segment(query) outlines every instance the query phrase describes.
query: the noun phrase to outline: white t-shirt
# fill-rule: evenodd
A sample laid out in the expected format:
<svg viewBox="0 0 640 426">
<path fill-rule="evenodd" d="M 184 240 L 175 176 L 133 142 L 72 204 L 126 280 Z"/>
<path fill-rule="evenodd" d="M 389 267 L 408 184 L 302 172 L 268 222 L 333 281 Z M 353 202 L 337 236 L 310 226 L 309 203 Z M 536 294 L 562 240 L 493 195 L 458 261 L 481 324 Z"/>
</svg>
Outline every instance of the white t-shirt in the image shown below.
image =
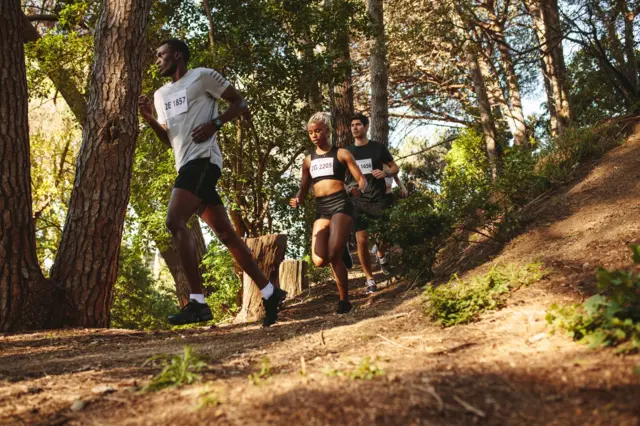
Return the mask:
<svg viewBox="0 0 640 426">
<path fill-rule="evenodd" d="M 173 151 L 177 170 L 190 160 L 209 157 L 211 162 L 222 168 L 222 157 L 220 149 L 216 141 L 216 134 L 202 143 L 195 143 L 191 136 L 192 131 L 200 125 L 212 120 L 218 116 L 218 100 L 230 84 L 227 80 L 214 70 L 205 68 L 189 69 L 186 74 L 176 82 L 170 82 L 155 92 L 154 97 L 154 103 L 158 116 L 158 123 L 166 125 Z"/>
</svg>

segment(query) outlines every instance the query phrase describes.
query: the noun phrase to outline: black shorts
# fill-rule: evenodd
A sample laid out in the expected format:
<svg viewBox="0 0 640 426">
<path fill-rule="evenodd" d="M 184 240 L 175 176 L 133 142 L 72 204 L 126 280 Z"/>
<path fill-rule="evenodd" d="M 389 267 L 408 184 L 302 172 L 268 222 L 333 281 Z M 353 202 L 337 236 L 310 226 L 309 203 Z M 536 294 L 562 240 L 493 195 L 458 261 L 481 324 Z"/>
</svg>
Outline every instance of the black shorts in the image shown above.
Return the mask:
<svg viewBox="0 0 640 426">
<path fill-rule="evenodd" d="M 354 230 L 356 232 L 367 229 L 371 220 L 379 219 L 384 217 L 383 210 L 387 207 L 387 203 L 384 198 L 375 201 L 365 200 L 355 197 L 351 199 L 353 204 Z"/>
<path fill-rule="evenodd" d="M 324 218 L 329 219 L 335 214 L 342 213 L 351 216 L 353 215 L 353 207 L 345 191 L 340 191 L 333 194 L 321 197 L 316 197 L 317 210 L 316 219 Z"/>
<path fill-rule="evenodd" d="M 216 165 L 211 163 L 209 158 L 200 158 L 188 162 L 180 168 L 173 187 L 187 190 L 203 200 L 203 205 L 224 205 L 216 189 L 217 182 L 221 175 L 221 169 Z"/>
</svg>

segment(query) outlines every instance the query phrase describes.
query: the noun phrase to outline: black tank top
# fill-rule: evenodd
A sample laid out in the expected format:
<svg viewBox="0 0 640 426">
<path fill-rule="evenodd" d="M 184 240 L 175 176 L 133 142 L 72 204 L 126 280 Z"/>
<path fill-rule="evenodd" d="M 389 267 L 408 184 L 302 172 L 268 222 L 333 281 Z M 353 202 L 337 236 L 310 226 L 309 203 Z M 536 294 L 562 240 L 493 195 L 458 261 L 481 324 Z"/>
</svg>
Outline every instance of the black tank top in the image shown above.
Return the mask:
<svg viewBox="0 0 640 426">
<path fill-rule="evenodd" d="M 338 147 L 333 146 L 328 152 L 322 155 L 317 154 L 315 148 L 311 151 L 310 173 L 314 184 L 323 180 L 335 180 L 344 181 L 345 175 L 345 166 L 338 160 Z"/>
</svg>

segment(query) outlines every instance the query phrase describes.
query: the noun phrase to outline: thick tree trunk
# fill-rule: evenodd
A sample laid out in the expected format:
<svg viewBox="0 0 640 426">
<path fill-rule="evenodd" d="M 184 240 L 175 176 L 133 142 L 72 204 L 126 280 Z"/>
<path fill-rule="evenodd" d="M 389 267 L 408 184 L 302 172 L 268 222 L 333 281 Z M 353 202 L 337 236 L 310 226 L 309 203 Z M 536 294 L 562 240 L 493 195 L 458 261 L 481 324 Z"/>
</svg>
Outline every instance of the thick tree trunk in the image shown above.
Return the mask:
<svg viewBox="0 0 640 426">
<path fill-rule="evenodd" d="M 352 72 L 349 42 L 349 31 L 346 18 L 340 11 L 342 7 L 341 0 L 325 0 L 325 6 L 334 10 L 333 17 L 340 21 L 333 27 L 333 33 L 329 35 L 329 50 L 333 58 L 333 79 L 334 83 L 330 88 L 330 95 L 331 111 L 334 124 L 334 144 L 343 148 L 354 144 L 350 129 L 350 120 L 354 110 L 354 96 L 352 80 Z"/>
<path fill-rule="evenodd" d="M 129 197 L 129 188 L 135 143 L 138 131 L 137 100 L 141 90 L 142 60 L 146 42 L 146 32 L 151 0 L 108 0 L 103 3 L 103 8 L 95 33 L 94 62 L 90 84 L 87 116 L 83 124 L 83 143 L 77 159 L 76 176 L 59 251 L 51 272 L 52 279 L 63 284 L 66 290 L 65 323 L 72 326 L 105 327 L 109 325 L 112 292 L 116 277 L 119 251 L 126 209 Z"/>
<path fill-rule="evenodd" d="M 278 273 L 280 265 L 283 261 L 286 249 L 286 235 L 278 234 L 273 234 L 255 238 L 249 238 L 245 240 L 253 256 L 256 260 L 260 269 L 265 275 L 274 285 L 278 286 L 279 277 Z M 234 320 L 234 323 L 239 323 L 256 321 L 262 317 L 264 313 L 261 294 L 257 286 L 246 273 L 244 274 L 243 281 L 243 289 L 242 308 Z"/>
<path fill-rule="evenodd" d="M 389 142 L 388 72 L 387 52 L 384 23 L 383 0 L 368 0 L 368 11 L 373 30 L 374 39 L 370 54 L 371 94 L 371 113 L 370 138 L 387 146 Z"/>
<path fill-rule="evenodd" d="M 308 266 L 307 262 L 303 260 L 286 260 L 281 263 L 279 270 L 279 287 L 288 292 L 288 298 L 293 298 L 309 288 L 308 273 L 307 275 Z"/>
<path fill-rule="evenodd" d="M 483 132 L 493 180 L 501 173 L 501 155 L 499 147 L 496 140 L 496 129 L 486 88 L 484 78 L 471 42 L 465 43 L 465 57 L 472 79 L 474 88 L 474 92 L 477 98 Z"/>
<path fill-rule="evenodd" d="M 4 332 L 52 327 L 57 326 L 57 320 L 54 316 L 61 294 L 56 287 L 46 281 L 40 269 L 36 254 L 35 233 L 32 210 L 28 116 L 28 99 L 20 2 L 13 0 L 2 0 L 0 4 L 0 86 L 0 331 Z"/>
<path fill-rule="evenodd" d="M 623 0 L 619 0 L 620 6 L 622 10 L 624 21 L 624 34 L 625 44 L 624 48 L 625 52 L 627 69 L 626 72 L 636 93 L 640 91 L 639 85 L 637 56 L 635 51 L 636 47 L 634 32 L 634 20 L 636 16 L 635 11 L 631 11 L 627 2 Z"/>
<path fill-rule="evenodd" d="M 553 76 L 552 83 L 554 87 L 554 93 L 559 126 L 559 132 L 562 133 L 571 123 L 573 116 L 568 94 L 568 80 L 564 56 L 562 41 L 564 37 L 560 23 L 558 4 L 557 0 L 541 0 L 544 2 L 543 15 L 546 22 L 547 38 L 550 44 L 547 48 L 551 48 L 551 60 L 553 64 Z"/>
</svg>

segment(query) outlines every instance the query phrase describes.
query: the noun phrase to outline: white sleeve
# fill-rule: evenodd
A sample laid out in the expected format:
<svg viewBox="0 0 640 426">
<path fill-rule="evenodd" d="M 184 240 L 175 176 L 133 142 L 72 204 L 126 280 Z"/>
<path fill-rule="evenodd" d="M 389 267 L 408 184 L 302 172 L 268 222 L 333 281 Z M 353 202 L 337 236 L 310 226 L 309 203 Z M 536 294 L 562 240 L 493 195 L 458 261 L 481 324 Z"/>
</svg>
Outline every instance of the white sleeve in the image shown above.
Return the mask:
<svg viewBox="0 0 640 426">
<path fill-rule="evenodd" d="M 163 101 L 160 95 L 159 96 L 159 91 L 154 92 L 154 103 L 155 109 L 157 113 L 158 118 L 157 119 L 158 123 L 162 124 L 162 125 L 166 124 L 166 118 L 164 112 L 164 106 Z"/>
<path fill-rule="evenodd" d="M 201 80 L 206 92 L 216 99 L 220 98 L 225 90 L 230 86 L 230 82 L 228 81 L 221 75 L 213 69 L 201 68 Z"/>
</svg>

